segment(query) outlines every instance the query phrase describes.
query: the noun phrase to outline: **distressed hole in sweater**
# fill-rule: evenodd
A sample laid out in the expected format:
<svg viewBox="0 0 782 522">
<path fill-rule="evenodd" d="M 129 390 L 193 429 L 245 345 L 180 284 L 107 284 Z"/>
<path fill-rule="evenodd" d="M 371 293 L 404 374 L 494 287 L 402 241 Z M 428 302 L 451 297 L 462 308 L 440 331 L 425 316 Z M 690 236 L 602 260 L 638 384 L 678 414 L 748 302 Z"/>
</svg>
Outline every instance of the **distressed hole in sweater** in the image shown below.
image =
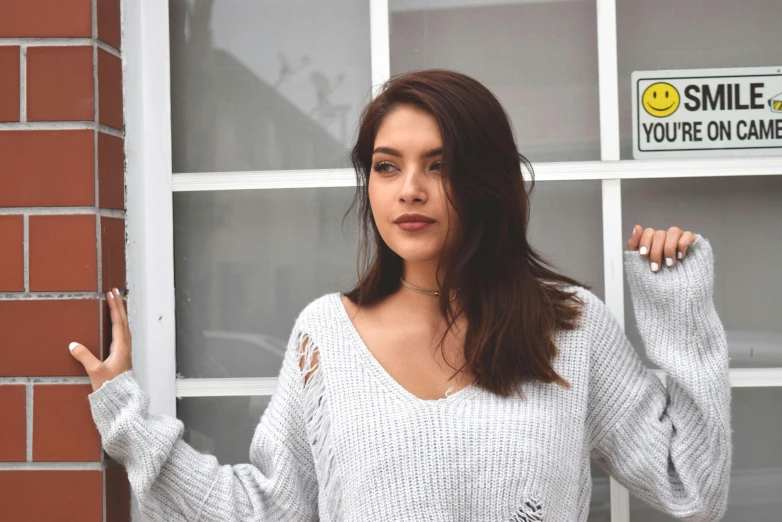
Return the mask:
<svg viewBox="0 0 782 522">
<path fill-rule="evenodd" d="M 535 498 L 527 498 L 509 520 L 508 522 L 540 522 L 544 520 L 542 503 Z"/>
<path fill-rule="evenodd" d="M 303 392 L 303 405 L 308 434 L 308 441 L 312 449 L 316 467 L 323 485 L 325 500 L 330 520 L 335 521 L 342 520 L 342 492 L 340 476 L 330 435 L 331 429 L 331 417 L 329 413 L 329 407 L 318 348 L 306 333 L 300 332 L 297 337 L 297 342 Z"/>
</svg>

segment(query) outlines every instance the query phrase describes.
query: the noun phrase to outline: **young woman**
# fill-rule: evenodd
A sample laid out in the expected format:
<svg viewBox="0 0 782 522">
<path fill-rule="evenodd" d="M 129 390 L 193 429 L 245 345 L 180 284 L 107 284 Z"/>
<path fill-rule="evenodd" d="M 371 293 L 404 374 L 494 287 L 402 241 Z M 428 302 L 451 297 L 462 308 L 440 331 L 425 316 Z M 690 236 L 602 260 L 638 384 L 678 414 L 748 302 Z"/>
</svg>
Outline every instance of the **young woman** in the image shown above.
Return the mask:
<svg viewBox="0 0 782 522">
<path fill-rule="evenodd" d="M 644 366 L 615 319 L 602 302 L 584 286 L 548 268 L 526 240 L 528 201 L 520 166 L 528 162 L 518 153 L 509 121 L 496 98 L 476 80 L 450 71 L 430 70 L 393 78 L 366 108 L 352 156 L 358 178 L 357 194 L 367 265 L 352 291 L 324 295 L 306 306 L 294 323 L 275 393 L 254 434 L 248 464 L 220 466 L 215 457 L 199 453 L 182 441 L 183 424 L 173 417 L 148 414 L 148 398 L 136 382 L 131 367 L 131 338 L 124 306 L 117 294 L 107 294 L 113 324 L 111 354 L 103 363 L 75 342 L 71 353 L 85 365 L 95 391 L 88 398 L 107 453 L 126 467 L 131 485 L 144 513 L 157 521 L 539 521 L 566 522 L 587 520 L 591 489 L 590 458 L 647 503 L 675 517 L 703 521 L 720 519 L 726 508 L 732 449 L 727 344 L 712 298 L 714 275 L 712 247 L 705 238 L 673 227 L 664 232 L 635 225 L 624 258 L 637 321 L 649 358 L 668 373 L 666 386 Z"/>
</svg>

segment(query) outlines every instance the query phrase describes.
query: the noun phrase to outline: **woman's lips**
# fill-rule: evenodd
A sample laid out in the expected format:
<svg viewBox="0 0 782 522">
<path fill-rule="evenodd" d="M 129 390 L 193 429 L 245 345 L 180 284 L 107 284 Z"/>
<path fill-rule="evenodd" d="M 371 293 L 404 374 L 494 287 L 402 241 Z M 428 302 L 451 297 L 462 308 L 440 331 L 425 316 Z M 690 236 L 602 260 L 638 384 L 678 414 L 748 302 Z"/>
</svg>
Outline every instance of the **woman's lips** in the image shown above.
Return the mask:
<svg viewBox="0 0 782 522">
<path fill-rule="evenodd" d="M 403 230 L 412 232 L 422 230 L 428 226 L 433 224 L 433 222 L 418 221 L 409 221 L 405 222 L 397 223 L 398 226 Z"/>
</svg>

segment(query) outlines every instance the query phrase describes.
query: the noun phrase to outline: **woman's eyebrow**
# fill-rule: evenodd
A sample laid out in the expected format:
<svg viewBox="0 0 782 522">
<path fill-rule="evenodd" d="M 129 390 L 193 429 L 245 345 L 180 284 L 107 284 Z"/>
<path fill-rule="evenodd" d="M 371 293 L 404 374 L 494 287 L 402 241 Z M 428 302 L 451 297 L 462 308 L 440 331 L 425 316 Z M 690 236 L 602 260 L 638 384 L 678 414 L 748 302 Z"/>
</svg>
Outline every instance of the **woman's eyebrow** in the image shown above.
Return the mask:
<svg viewBox="0 0 782 522">
<path fill-rule="evenodd" d="M 379 153 L 383 153 L 402 158 L 402 153 L 395 149 L 388 147 L 378 147 L 374 149 L 373 154 Z M 430 150 L 424 153 L 421 157 L 427 158 L 442 155 L 443 150 L 441 146 Z"/>
</svg>

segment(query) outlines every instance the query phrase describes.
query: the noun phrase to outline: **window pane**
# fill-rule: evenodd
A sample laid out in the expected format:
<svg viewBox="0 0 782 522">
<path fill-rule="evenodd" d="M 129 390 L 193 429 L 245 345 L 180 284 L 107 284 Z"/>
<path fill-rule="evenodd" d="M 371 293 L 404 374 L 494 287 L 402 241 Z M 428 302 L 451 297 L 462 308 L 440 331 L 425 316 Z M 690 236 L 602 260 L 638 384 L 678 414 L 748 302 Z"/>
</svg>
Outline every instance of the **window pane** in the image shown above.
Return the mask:
<svg viewBox="0 0 782 522">
<path fill-rule="evenodd" d="M 349 290 L 356 281 L 357 233 L 353 217 L 346 220 L 343 235 L 341 221 L 353 197 L 354 188 L 329 188 L 175 193 L 174 198 L 175 270 L 177 323 L 177 370 L 183 377 L 273 377 L 278 375 L 283 353 L 295 318 L 308 302 L 326 293 Z M 529 235 L 531 243 L 566 274 L 593 286 L 596 294 L 603 297 L 602 256 L 601 238 L 600 182 L 538 182 L 533 193 Z"/>
<path fill-rule="evenodd" d="M 447 68 L 467 74 L 483 83 L 499 98 L 512 120 L 521 152 L 532 161 L 600 160 L 596 18 L 595 0 L 538 1 L 454 0 L 389 0 L 390 18 L 391 74 L 429 68 Z"/>
<path fill-rule="evenodd" d="M 758 522 L 779 522 L 782 509 L 782 452 L 779 448 L 782 441 L 782 388 L 733 388 L 732 420 L 734 448 L 731 481 L 729 489 L 728 508 L 723 520 L 731 522 L 747 521 Z M 677 520 L 652 509 L 634 495 L 631 499 L 631 522 L 659 522 Z"/>
<path fill-rule="evenodd" d="M 631 76 L 632 71 L 734 67 L 779 66 L 782 53 L 782 40 L 779 36 L 779 22 L 782 17 L 782 2 L 765 0 L 712 0 L 705 2 L 698 0 L 656 0 L 652 1 L 616 0 L 617 21 L 619 106 L 622 159 L 632 159 Z"/>
<path fill-rule="evenodd" d="M 663 230 L 675 226 L 700 234 L 711 242 L 715 257 L 715 306 L 726 331 L 730 353 L 730 365 L 735 368 L 758 367 L 782 367 L 782 327 L 779 304 L 782 300 L 782 280 L 778 272 L 782 256 L 782 176 L 759 176 L 754 177 L 692 178 L 637 180 L 623 180 L 623 223 L 628 232 L 634 224 Z M 626 286 L 626 314 L 627 333 L 637 350 L 645 355 L 632 311 L 629 290 Z"/>
<path fill-rule="evenodd" d="M 183 440 L 199 451 L 216 456 L 220 464 L 230 464 L 249 463 L 249 451 L 253 435 L 262 415 L 269 403 L 271 396 L 254 396 L 252 397 L 201 397 L 177 399 L 177 416 L 185 425 Z"/>
<path fill-rule="evenodd" d="M 296 316 L 310 301 L 326 293 L 348 290 L 356 278 L 357 235 L 351 221 L 346 221 L 343 236 L 340 223 L 353 198 L 354 188 L 328 188 L 176 193 L 174 197 L 175 270 L 177 323 L 177 371 L 186 377 L 272 377 L 278 374 L 286 344 Z"/>
<path fill-rule="evenodd" d="M 173 173 L 344 167 L 359 113 L 371 94 L 369 20 L 369 2 L 365 0 L 216 0 L 212 2 L 189 0 L 170 0 L 172 131 Z"/>
<path fill-rule="evenodd" d="M 528 236 L 529 242 L 562 273 L 584 284 L 592 286 L 592 290 L 600 299 L 604 299 L 603 251 L 602 234 L 602 187 L 600 181 L 536 182 L 531 199 L 531 209 Z"/>
</svg>

